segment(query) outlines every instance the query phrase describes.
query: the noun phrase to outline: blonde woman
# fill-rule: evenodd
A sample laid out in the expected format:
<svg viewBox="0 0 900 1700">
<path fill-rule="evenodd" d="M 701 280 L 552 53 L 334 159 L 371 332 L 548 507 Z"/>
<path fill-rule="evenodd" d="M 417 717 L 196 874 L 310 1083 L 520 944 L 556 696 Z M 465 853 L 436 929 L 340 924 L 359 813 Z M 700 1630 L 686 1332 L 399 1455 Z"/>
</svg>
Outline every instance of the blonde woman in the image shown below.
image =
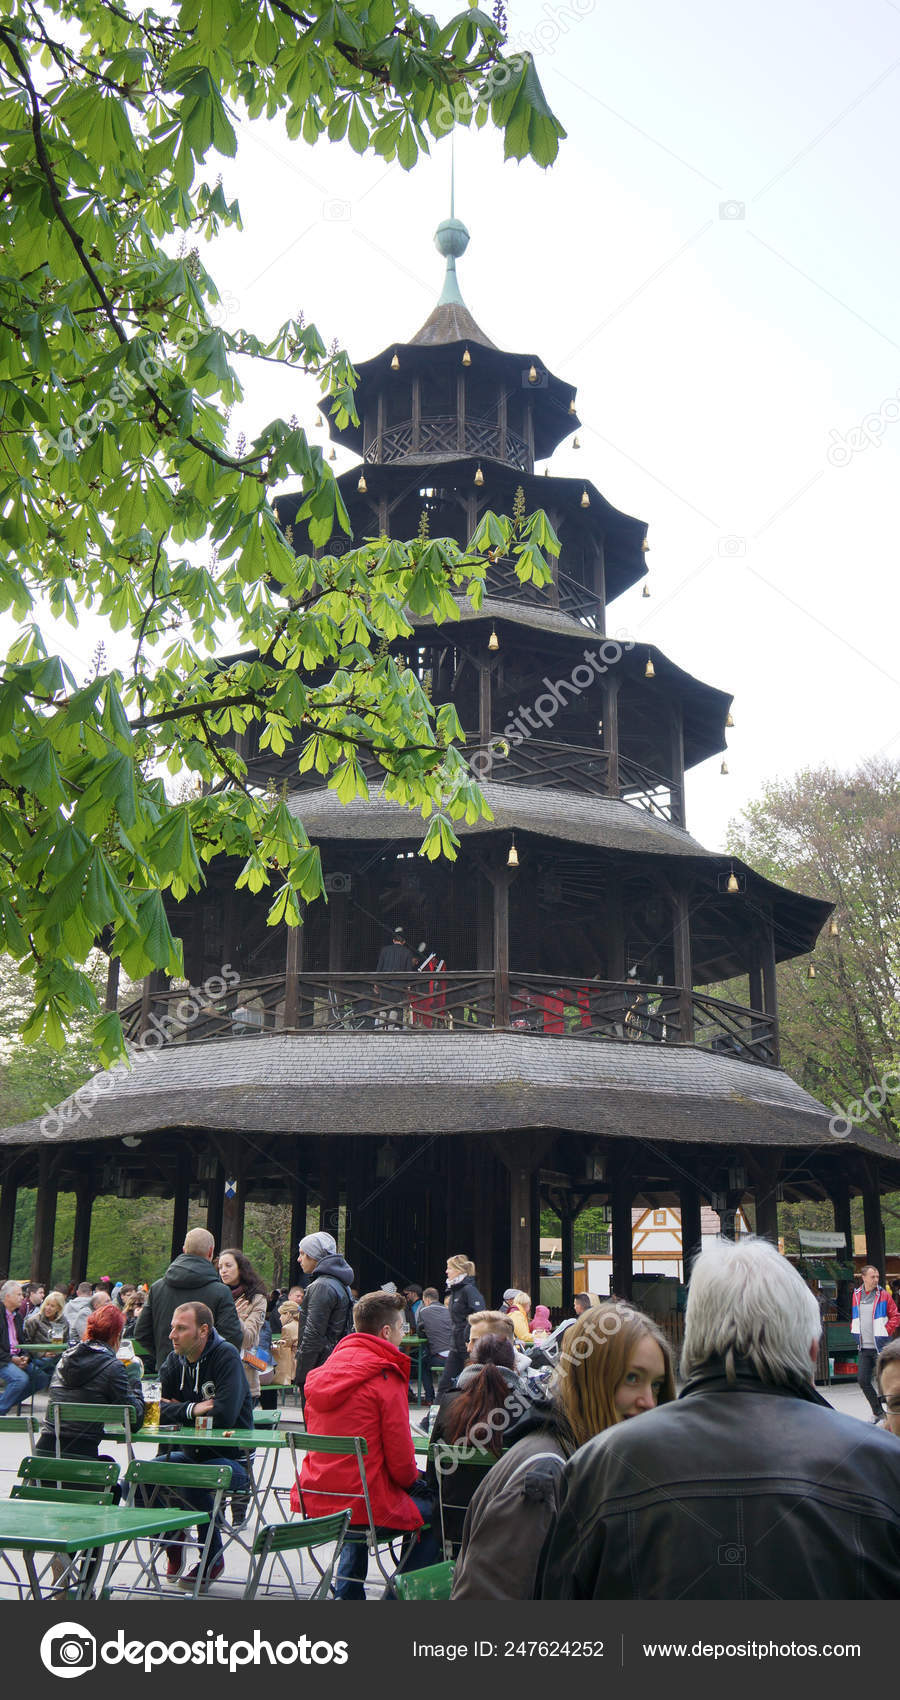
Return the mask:
<svg viewBox="0 0 900 1700">
<path fill-rule="evenodd" d="M 509 1314 L 513 1323 L 516 1339 L 523 1344 L 532 1344 L 533 1340 L 530 1322 L 532 1297 L 523 1291 L 515 1291 L 509 1303 Z"/>
<path fill-rule="evenodd" d="M 25 1319 L 22 1330 L 24 1341 L 31 1344 L 47 1344 L 67 1340 L 68 1329 L 63 1317 L 63 1311 L 66 1303 L 65 1295 L 58 1291 L 51 1291 L 45 1297 L 39 1307 L 31 1311 Z"/>
<path fill-rule="evenodd" d="M 446 1273 L 451 1324 L 451 1345 L 442 1379 L 442 1391 L 454 1380 L 466 1363 L 468 1320 L 471 1314 L 486 1309 L 484 1297 L 475 1284 L 475 1264 L 462 1254 L 453 1254 L 447 1260 Z"/>
<path fill-rule="evenodd" d="M 494 1431 L 501 1433 L 507 1449 L 481 1483 L 468 1507 L 451 1599 L 535 1599 L 538 1563 L 544 1541 L 557 1517 L 564 1463 L 581 1446 L 605 1429 L 649 1412 L 676 1397 L 670 1344 L 655 1322 L 623 1301 L 592 1307 L 566 1331 L 548 1406 L 542 1409 L 527 1408 L 513 1396 L 487 1418 L 480 1431 L 469 1429 L 469 1440 L 486 1448 Z"/>
</svg>

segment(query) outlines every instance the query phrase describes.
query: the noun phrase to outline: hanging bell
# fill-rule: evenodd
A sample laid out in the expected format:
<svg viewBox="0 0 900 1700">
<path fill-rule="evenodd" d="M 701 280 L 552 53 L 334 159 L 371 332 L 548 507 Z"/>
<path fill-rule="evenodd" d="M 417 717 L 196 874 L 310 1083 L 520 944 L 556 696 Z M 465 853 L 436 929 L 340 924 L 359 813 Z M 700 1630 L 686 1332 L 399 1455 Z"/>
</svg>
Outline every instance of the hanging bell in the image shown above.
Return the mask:
<svg viewBox="0 0 900 1700">
<path fill-rule="evenodd" d="M 500 646 L 499 639 L 496 633 L 495 627 L 492 623 L 492 628 L 487 647 L 491 651 L 495 652 L 499 650 Z"/>
<path fill-rule="evenodd" d="M 474 476 L 474 484 L 479 487 L 483 486 L 484 482 L 484 476 L 480 464 L 476 469 Z"/>
<path fill-rule="evenodd" d="M 731 712 L 729 711 L 727 715 L 725 725 L 727 729 L 732 729 L 735 723 Z"/>
<path fill-rule="evenodd" d="M 571 415 L 575 415 L 576 411 L 576 406 L 574 396 L 570 401 L 568 410 Z"/>
<path fill-rule="evenodd" d="M 576 436 L 573 441 L 572 446 L 573 449 L 577 450 L 581 448 L 581 444 L 580 440 L 576 434 Z"/>
<path fill-rule="evenodd" d="M 583 490 L 580 502 L 581 509 L 588 509 L 590 506 L 590 499 L 586 487 Z"/>
<path fill-rule="evenodd" d="M 814 980 L 817 976 L 815 966 L 813 962 L 810 961 L 807 972 L 807 980 Z"/>
<path fill-rule="evenodd" d="M 720 771 L 721 776 L 727 776 L 729 773 L 727 762 L 724 759 L 721 764 Z"/>
<path fill-rule="evenodd" d="M 642 591 L 642 597 L 646 599 L 650 597 L 651 593 L 648 585 L 644 584 Z"/>
<path fill-rule="evenodd" d="M 740 889 L 739 882 L 732 867 L 726 886 L 726 891 L 731 894 L 739 893 Z"/>
<path fill-rule="evenodd" d="M 829 926 L 829 936 L 834 937 L 840 937 L 840 929 L 839 924 L 836 918 L 832 916 Z"/>
<path fill-rule="evenodd" d="M 513 837 L 508 854 L 507 861 L 507 866 L 514 868 L 519 867 L 519 859 L 514 839 Z"/>
<path fill-rule="evenodd" d="M 536 384 L 538 381 L 538 372 L 534 363 L 532 363 L 529 369 L 528 376 L 528 380 L 530 384 Z"/>
<path fill-rule="evenodd" d="M 648 657 L 644 672 L 645 679 L 653 679 L 655 676 L 655 670 L 652 657 L 648 655 Z"/>
<path fill-rule="evenodd" d="M 461 362 L 464 367 L 469 367 L 471 364 L 471 356 L 468 347 L 466 347 L 463 352 Z"/>
<path fill-rule="evenodd" d="M 394 371 L 398 371 L 400 367 L 399 357 L 395 350 L 390 363 L 391 369 Z"/>
<path fill-rule="evenodd" d="M 364 473 L 361 473 L 358 482 L 357 488 L 359 493 L 367 493 L 368 488 Z"/>
<path fill-rule="evenodd" d="M 643 552 L 649 552 L 650 548 L 649 542 L 646 537 L 642 541 L 641 548 Z"/>
</svg>

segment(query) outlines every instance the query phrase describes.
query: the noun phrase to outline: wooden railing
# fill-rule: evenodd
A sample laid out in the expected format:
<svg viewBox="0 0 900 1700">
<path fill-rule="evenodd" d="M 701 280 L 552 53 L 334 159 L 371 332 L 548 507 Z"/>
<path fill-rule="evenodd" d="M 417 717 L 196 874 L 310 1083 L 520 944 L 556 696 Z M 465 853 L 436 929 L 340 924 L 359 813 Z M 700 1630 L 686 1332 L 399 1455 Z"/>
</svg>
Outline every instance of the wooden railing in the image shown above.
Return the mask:
<svg viewBox="0 0 900 1700">
<path fill-rule="evenodd" d="M 126 1039 L 145 1048 L 219 1038 L 261 1037 L 275 1033 L 322 1034 L 354 1031 L 408 1033 L 491 1030 L 593 1041 L 609 1040 L 670 1045 L 690 1045 L 762 1064 L 777 1064 L 777 1029 L 774 1017 L 694 991 L 629 980 L 622 982 L 476 970 L 435 975 L 305 972 L 288 978 L 284 975 L 248 977 L 219 998 L 207 999 L 188 988 L 166 990 L 130 1004 L 121 1014 Z"/>
<path fill-rule="evenodd" d="M 422 417 L 416 426 L 412 418 L 385 429 L 366 446 L 364 457 L 369 464 L 387 464 L 410 457 L 431 457 L 435 455 L 452 455 L 483 456 L 498 460 L 519 470 L 528 470 L 530 456 L 525 440 L 508 428 L 502 438 L 497 419 L 466 416 L 461 426 L 457 414 Z"/>
</svg>

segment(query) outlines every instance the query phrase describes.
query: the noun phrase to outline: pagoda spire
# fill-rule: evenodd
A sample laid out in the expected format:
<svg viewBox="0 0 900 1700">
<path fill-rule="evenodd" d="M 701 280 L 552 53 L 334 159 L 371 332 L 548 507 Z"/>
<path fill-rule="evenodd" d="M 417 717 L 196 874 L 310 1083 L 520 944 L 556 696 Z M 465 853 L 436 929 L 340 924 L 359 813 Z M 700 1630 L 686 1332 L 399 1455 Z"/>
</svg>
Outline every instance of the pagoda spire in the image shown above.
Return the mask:
<svg viewBox="0 0 900 1700">
<path fill-rule="evenodd" d="M 438 226 L 434 239 L 438 251 L 446 260 L 445 280 L 436 306 L 454 305 L 466 307 L 459 288 L 456 272 L 456 259 L 462 256 L 470 242 L 470 234 L 466 226 L 455 217 L 455 156 L 451 139 L 450 217 Z"/>
</svg>

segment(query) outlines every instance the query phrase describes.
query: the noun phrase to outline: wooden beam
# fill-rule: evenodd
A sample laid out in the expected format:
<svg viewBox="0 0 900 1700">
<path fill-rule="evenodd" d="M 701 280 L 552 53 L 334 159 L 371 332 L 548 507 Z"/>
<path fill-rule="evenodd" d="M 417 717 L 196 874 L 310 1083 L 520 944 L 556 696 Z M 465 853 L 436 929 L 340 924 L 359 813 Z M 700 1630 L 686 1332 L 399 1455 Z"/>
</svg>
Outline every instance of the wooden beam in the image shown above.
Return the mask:
<svg viewBox="0 0 900 1700">
<path fill-rule="evenodd" d="M 881 1280 L 885 1274 L 885 1241 L 881 1207 L 881 1198 L 875 1165 L 864 1157 L 860 1164 L 860 1177 L 864 1215 L 864 1225 L 867 1259 L 878 1269 Z"/>
<path fill-rule="evenodd" d="M 297 1138 L 293 1142 L 293 1166 L 294 1172 L 291 1203 L 292 1208 L 291 1229 L 291 1241 L 288 1252 L 287 1265 L 287 1277 L 289 1285 L 295 1285 L 300 1272 L 297 1244 L 305 1237 L 307 1231 L 308 1189 L 302 1158 L 302 1142 Z"/>
<path fill-rule="evenodd" d="M 506 869 L 498 870 L 493 882 L 494 914 L 494 925 L 495 1025 L 500 1028 L 508 1027 L 510 1016 L 509 973 L 509 904 L 508 900 L 510 879 Z"/>
<path fill-rule="evenodd" d="M 39 1165 L 35 1222 L 30 1271 L 30 1278 L 49 1287 L 52 1278 L 53 1249 L 57 1208 L 58 1190 L 56 1153 L 42 1147 L 39 1153 Z"/>
<path fill-rule="evenodd" d="M 780 1045 L 778 1027 L 778 1000 L 776 966 L 773 923 L 769 920 L 765 923 L 760 952 L 764 1006 L 765 1013 L 774 1018 L 773 1039 L 773 1064 L 780 1067 Z"/>
<path fill-rule="evenodd" d="M 619 741 L 618 706 L 619 680 L 612 678 L 605 681 L 602 686 L 603 712 L 603 722 L 602 745 L 607 754 L 607 792 L 610 797 L 619 798 Z"/>
<path fill-rule="evenodd" d="M 4 1170 L 2 1188 L 0 1195 L 0 1279 L 9 1279 L 18 1187 L 18 1172 L 15 1164 L 11 1164 Z"/>
<path fill-rule="evenodd" d="M 685 886 L 681 882 L 672 894 L 673 906 L 673 945 L 675 982 L 679 992 L 680 1039 L 682 1043 L 692 1043 L 694 1037 L 693 985 L 689 898 Z"/>
<path fill-rule="evenodd" d="M 303 960 L 303 926 L 286 927 L 286 946 L 285 969 L 286 980 L 283 1024 L 286 1029 L 295 1029 L 299 1024 L 299 982 L 297 977 L 302 970 Z"/>
<path fill-rule="evenodd" d="M 244 1146 L 238 1136 L 230 1135 L 227 1141 L 227 1155 L 225 1163 L 225 1183 L 223 1193 L 222 1224 L 220 1249 L 225 1246 L 241 1248 L 243 1240 L 247 1166 Z"/>
<path fill-rule="evenodd" d="M 222 1243 L 225 1173 L 223 1162 L 217 1161 L 214 1174 L 208 1181 L 209 1192 L 206 1217 L 206 1228 L 213 1236 L 217 1250 L 221 1249 Z"/>
<path fill-rule="evenodd" d="M 678 703 L 672 705 L 670 722 L 671 728 L 671 770 L 672 774 L 671 799 L 671 816 L 673 823 L 681 827 L 685 826 L 685 775 L 683 721 L 682 705 Z"/>
<path fill-rule="evenodd" d="M 339 1243 L 340 1174 L 341 1165 L 338 1136 L 321 1136 L 319 1142 L 320 1161 L 319 1184 L 319 1230 L 330 1233 Z"/>
<path fill-rule="evenodd" d="M 89 1265 L 89 1249 L 93 1196 L 93 1177 L 90 1169 L 79 1177 L 75 1189 L 76 1204 L 70 1268 L 70 1280 L 76 1284 L 87 1279 L 87 1273 Z"/>
<path fill-rule="evenodd" d="M 612 1264 L 611 1287 L 617 1298 L 629 1300 L 632 1296 L 633 1287 L 632 1242 L 632 1223 L 631 1212 L 634 1193 L 634 1180 L 630 1169 L 620 1165 L 612 1172 L 610 1194 L 612 1225 Z"/>
<path fill-rule="evenodd" d="M 689 1280 L 690 1268 L 694 1259 L 700 1252 L 702 1243 L 702 1231 L 701 1220 L 702 1198 L 699 1188 L 696 1184 L 685 1178 L 681 1180 L 679 1187 L 679 1202 L 681 1221 L 683 1279 L 685 1285 Z"/>
<path fill-rule="evenodd" d="M 178 1148 L 176 1153 L 171 1242 L 171 1259 L 173 1260 L 181 1254 L 188 1228 L 192 1163 L 190 1147 L 182 1144 Z"/>
<path fill-rule="evenodd" d="M 118 1000 L 118 992 L 120 969 L 120 958 L 112 956 L 108 962 L 105 1002 L 105 1011 L 110 1012 L 116 1011 Z"/>
<path fill-rule="evenodd" d="M 574 1232 L 575 1212 L 567 1209 L 560 1212 L 562 1270 L 562 1291 L 561 1295 L 563 1315 L 568 1316 L 573 1313 L 574 1293 Z"/>
</svg>

